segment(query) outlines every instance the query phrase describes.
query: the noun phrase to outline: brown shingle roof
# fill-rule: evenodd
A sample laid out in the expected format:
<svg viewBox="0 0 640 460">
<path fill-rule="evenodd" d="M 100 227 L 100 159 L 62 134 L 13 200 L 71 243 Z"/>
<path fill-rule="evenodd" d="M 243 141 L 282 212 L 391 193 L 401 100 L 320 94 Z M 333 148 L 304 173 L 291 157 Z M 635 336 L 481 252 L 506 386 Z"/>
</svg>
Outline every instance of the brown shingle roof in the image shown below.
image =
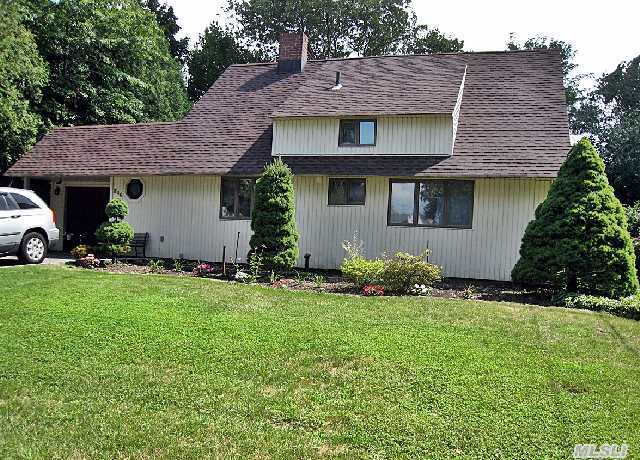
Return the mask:
<svg viewBox="0 0 640 460">
<path fill-rule="evenodd" d="M 417 59 L 413 56 L 398 56 L 374 59 L 330 60 L 326 61 L 316 70 L 311 78 L 307 78 L 272 114 L 276 117 L 341 116 L 355 116 L 452 113 L 457 100 L 459 90 L 467 66 L 461 57 L 453 55 L 429 55 Z M 335 71 L 341 71 L 342 88 L 336 92 L 328 90 L 335 84 Z"/>
<path fill-rule="evenodd" d="M 424 56 L 378 57 L 308 62 L 301 74 L 279 74 L 275 64 L 236 65 L 230 66 L 181 122 L 55 128 L 7 172 L 14 176 L 76 176 L 206 174 L 257 174 L 271 158 L 272 115 L 300 116 L 315 112 L 357 114 L 366 103 L 369 111 L 387 109 L 409 111 L 426 104 L 426 112 L 450 108 L 460 69 L 466 68 L 464 92 L 454 152 L 450 157 L 285 157 L 286 161 L 297 174 L 493 177 L 554 177 L 569 148 L 569 134 L 559 53 L 552 51 L 528 51 L 522 52 L 467 53 Z M 375 101 L 368 102 L 354 92 L 352 103 L 326 101 L 325 96 L 335 77 L 335 68 L 342 70 L 345 88 L 373 73 L 380 77 L 361 94 L 377 94 Z M 438 90 L 439 75 L 448 75 L 442 82 L 442 91 Z M 416 72 L 416 68 L 431 69 L 431 73 Z"/>
</svg>

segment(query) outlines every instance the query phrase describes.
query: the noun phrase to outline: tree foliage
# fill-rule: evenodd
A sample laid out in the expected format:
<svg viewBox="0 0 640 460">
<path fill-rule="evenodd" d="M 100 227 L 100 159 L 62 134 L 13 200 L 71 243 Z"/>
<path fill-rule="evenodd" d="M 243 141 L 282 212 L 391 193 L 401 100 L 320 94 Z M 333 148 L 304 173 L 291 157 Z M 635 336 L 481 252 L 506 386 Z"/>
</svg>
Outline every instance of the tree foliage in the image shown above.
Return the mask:
<svg viewBox="0 0 640 460">
<path fill-rule="evenodd" d="M 187 90 L 189 98 L 193 101 L 197 101 L 209 88 L 229 65 L 250 62 L 259 62 L 265 58 L 259 51 L 252 51 L 243 45 L 236 32 L 229 28 L 223 28 L 214 20 L 201 36 L 195 47 L 190 53 L 187 61 L 189 73 Z"/>
<path fill-rule="evenodd" d="M 179 61 L 184 66 L 188 53 L 189 39 L 186 37 L 179 39 L 176 36 L 181 29 L 177 22 L 177 18 L 175 14 L 172 6 L 168 6 L 165 2 L 161 4 L 158 0 L 141 0 L 141 4 L 155 15 L 157 22 L 169 43 L 170 54 Z"/>
<path fill-rule="evenodd" d="M 580 102 L 584 99 L 585 95 L 580 86 L 581 80 L 587 76 L 583 74 L 574 74 L 577 66 L 574 61 L 576 51 L 571 44 L 563 41 L 547 37 L 536 37 L 530 38 L 522 43 L 517 42 L 512 33 L 506 49 L 513 50 L 518 50 L 523 49 L 527 50 L 542 49 L 559 49 L 562 57 L 562 61 L 563 81 L 565 89 L 565 95 L 569 113 L 569 120 L 572 131 L 578 132 L 576 115 Z"/>
<path fill-rule="evenodd" d="M 23 154 L 25 150 L 35 143 L 37 136 L 42 128 L 42 121 L 39 115 L 34 112 L 34 106 L 40 102 L 42 88 L 46 83 L 48 76 L 47 66 L 38 53 L 35 41 L 31 33 L 22 23 L 24 10 L 10 0 L 0 0 L 0 10 L 4 13 L 0 25 L 0 175 Z"/>
<path fill-rule="evenodd" d="M 577 112 L 578 132 L 588 134 L 603 156 L 609 180 L 621 200 L 626 203 L 633 203 L 640 200 L 640 55 L 630 61 L 620 63 L 614 71 L 599 78 L 596 87 L 582 104 Z"/>
<path fill-rule="evenodd" d="M 42 57 L 48 62 L 50 69 L 50 82 L 44 89 L 43 101 L 39 108 L 40 114 L 53 125 L 120 123 L 175 120 L 181 117 L 189 106 L 179 64 L 170 54 L 168 43 L 153 14 L 134 0 L 53 0 L 43 2 L 33 13 L 32 25 Z"/>
<path fill-rule="evenodd" d="M 229 0 L 229 10 L 233 12 L 242 28 L 241 32 L 247 40 L 273 57 L 277 50 L 277 41 L 280 33 L 305 31 L 310 39 L 310 56 L 315 59 L 345 57 L 353 53 L 364 56 L 400 53 L 412 53 L 458 51 L 462 49 L 463 42 L 445 36 L 436 29 L 431 29 L 423 25 L 416 25 L 416 17 L 409 0 Z"/>
<path fill-rule="evenodd" d="M 420 54 L 443 53 L 459 52 L 463 51 L 464 41 L 452 37 L 448 37 L 442 33 L 436 28 L 430 28 L 426 25 L 414 25 L 411 30 L 408 37 L 404 42 L 401 50 L 403 54 Z"/>
<path fill-rule="evenodd" d="M 255 203 L 252 215 L 251 228 L 254 233 L 250 240 L 252 252 L 260 254 L 266 267 L 278 270 L 288 270 L 294 266 L 298 256 L 298 242 L 299 236 L 295 219 L 295 200 L 292 171 L 278 158 L 266 166 L 262 175 L 256 182 L 255 193 Z"/>
<path fill-rule="evenodd" d="M 512 273 L 513 280 L 525 283 L 550 283 L 559 288 L 574 292 L 618 298 L 634 294 L 638 288 L 633 245 L 629 234 L 625 212 L 607 180 L 602 159 L 587 138 L 582 138 L 571 150 L 545 200 L 536 209 L 535 218 L 526 228 L 520 251 L 521 256 Z"/>
</svg>

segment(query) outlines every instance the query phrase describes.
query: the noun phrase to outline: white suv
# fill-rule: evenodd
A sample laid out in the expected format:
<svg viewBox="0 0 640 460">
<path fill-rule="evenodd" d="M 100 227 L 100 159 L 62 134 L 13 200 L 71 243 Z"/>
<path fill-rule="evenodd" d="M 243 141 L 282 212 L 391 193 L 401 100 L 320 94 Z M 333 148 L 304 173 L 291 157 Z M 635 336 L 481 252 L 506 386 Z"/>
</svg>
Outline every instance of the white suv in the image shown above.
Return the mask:
<svg viewBox="0 0 640 460">
<path fill-rule="evenodd" d="M 59 239 L 59 230 L 56 228 L 54 214 L 40 198 L 33 191 L 21 189 L 0 187 L 0 256 L 17 255 L 21 261 L 34 264 L 40 263 L 45 259 L 49 246 Z"/>
</svg>

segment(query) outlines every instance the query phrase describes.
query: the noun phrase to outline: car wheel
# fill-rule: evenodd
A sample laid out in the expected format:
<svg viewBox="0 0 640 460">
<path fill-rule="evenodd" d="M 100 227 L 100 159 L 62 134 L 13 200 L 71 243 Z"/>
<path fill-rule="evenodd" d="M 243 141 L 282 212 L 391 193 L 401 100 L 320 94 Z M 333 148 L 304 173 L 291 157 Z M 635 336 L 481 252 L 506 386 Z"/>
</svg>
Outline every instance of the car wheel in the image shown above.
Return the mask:
<svg viewBox="0 0 640 460">
<path fill-rule="evenodd" d="M 47 254 L 47 244 L 45 239 L 40 233 L 32 232 L 25 235 L 22 241 L 19 254 L 20 261 L 30 264 L 38 264 L 43 262 Z"/>
</svg>

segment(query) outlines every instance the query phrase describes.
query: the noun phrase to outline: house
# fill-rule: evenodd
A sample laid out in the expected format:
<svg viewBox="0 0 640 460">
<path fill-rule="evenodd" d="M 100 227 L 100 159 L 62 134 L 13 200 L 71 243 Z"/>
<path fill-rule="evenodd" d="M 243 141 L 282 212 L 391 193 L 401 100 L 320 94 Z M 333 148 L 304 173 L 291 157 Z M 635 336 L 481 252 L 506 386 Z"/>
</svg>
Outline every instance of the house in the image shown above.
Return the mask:
<svg viewBox="0 0 640 460">
<path fill-rule="evenodd" d="M 81 234 L 86 242 L 102 218 L 102 209 L 111 195 L 126 198 L 130 208 L 128 220 L 137 231 L 151 234 L 147 252 L 150 256 L 221 261 L 224 245 L 233 256 L 237 240 L 241 259 L 248 253 L 253 183 L 265 164 L 280 156 L 295 173 L 296 217 L 300 233 L 300 266 L 309 252 L 311 267 L 337 268 L 344 255 L 342 243 L 358 231 L 369 257 L 401 250 L 417 254 L 429 247 L 432 262 L 443 265 L 446 276 L 507 281 L 517 259 L 521 237 L 570 148 L 560 54 L 556 51 L 474 52 L 467 53 L 307 60 L 307 38 L 302 34 L 282 34 L 278 63 L 231 65 L 186 116 L 179 122 L 55 128 L 6 173 L 50 187 L 51 205 L 57 212 L 59 227 L 73 245 Z"/>
</svg>

